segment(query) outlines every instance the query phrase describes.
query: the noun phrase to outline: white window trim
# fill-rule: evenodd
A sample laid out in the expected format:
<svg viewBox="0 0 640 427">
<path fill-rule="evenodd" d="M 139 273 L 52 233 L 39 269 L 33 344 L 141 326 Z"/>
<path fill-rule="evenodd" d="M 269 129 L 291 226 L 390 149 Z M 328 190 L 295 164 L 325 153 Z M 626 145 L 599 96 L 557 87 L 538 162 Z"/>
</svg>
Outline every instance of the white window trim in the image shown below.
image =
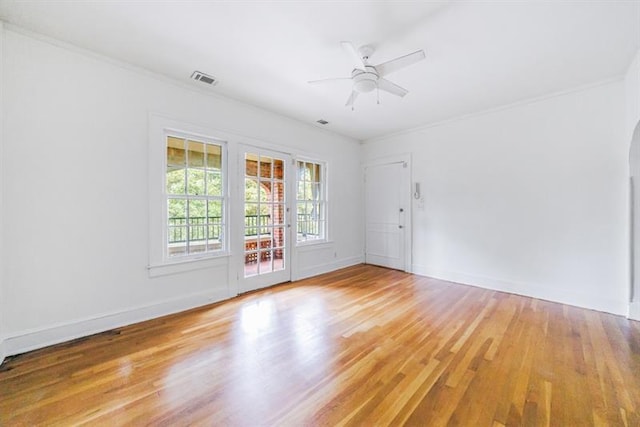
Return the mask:
<svg viewBox="0 0 640 427">
<path fill-rule="evenodd" d="M 227 224 L 229 220 L 227 210 L 228 198 L 227 184 L 228 176 L 226 164 L 227 162 L 227 156 L 226 141 L 215 138 L 185 132 L 180 130 L 170 129 L 164 129 L 165 150 L 167 138 L 172 137 L 220 146 L 222 155 L 221 172 L 223 183 L 223 191 L 222 198 L 212 197 L 213 200 L 218 199 L 222 201 L 223 205 L 222 215 L 223 223 L 222 232 L 224 237 L 222 243 L 222 249 L 220 250 L 180 256 L 174 257 L 169 257 L 168 253 L 168 234 L 166 201 L 173 196 L 166 192 L 166 180 L 163 186 L 163 194 L 165 201 L 165 208 L 163 211 L 163 222 L 164 226 L 163 243 L 163 263 L 173 263 L 174 260 L 181 261 L 185 261 L 203 258 L 208 258 L 228 254 L 228 249 L 229 245 L 228 241 Z M 188 195 L 174 197 L 189 200 L 197 198 Z M 164 157 L 164 168 L 166 172 L 167 162 L 166 155 Z M 209 196 L 203 196 L 203 200 L 209 200 Z"/>
<path fill-rule="evenodd" d="M 316 158 L 304 156 L 294 156 L 293 160 L 295 179 L 293 184 L 295 189 L 292 193 L 294 201 L 294 213 L 296 220 L 291 222 L 295 223 L 293 237 L 295 247 L 301 247 L 319 245 L 333 242 L 330 239 L 329 203 L 328 194 L 329 196 L 328 185 L 328 162 Z M 321 166 L 322 177 L 321 186 L 321 194 L 324 207 L 324 213 L 323 211 L 325 225 L 323 238 L 301 241 L 297 241 L 297 232 L 298 228 L 297 215 L 297 187 L 298 183 L 297 172 L 297 162 L 299 161 L 318 164 Z"/>
<path fill-rule="evenodd" d="M 226 258 L 230 256 L 229 231 L 229 195 L 228 148 L 227 141 L 216 137 L 217 131 L 167 118 L 159 115 L 149 114 L 149 145 L 148 168 L 149 178 L 148 182 L 149 202 L 149 261 L 148 268 L 150 277 L 175 273 L 207 267 L 217 258 Z M 224 190 L 223 199 L 223 228 L 224 238 L 222 251 L 217 251 L 169 258 L 167 252 L 167 212 L 166 205 L 167 201 L 166 184 L 166 139 L 169 135 L 194 139 L 199 141 L 218 144 L 222 147 L 222 170 Z"/>
</svg>

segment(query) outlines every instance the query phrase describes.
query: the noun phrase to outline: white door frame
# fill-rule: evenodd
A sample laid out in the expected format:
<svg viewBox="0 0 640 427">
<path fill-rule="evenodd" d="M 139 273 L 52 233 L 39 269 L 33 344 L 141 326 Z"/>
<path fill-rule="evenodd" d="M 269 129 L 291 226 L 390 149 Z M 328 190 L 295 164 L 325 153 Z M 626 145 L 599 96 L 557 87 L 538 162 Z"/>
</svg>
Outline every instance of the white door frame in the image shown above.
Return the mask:
<svg viewBox="0 0 640 427">
<path fill-rule="evenodd" d="M 629 184 L 630 192 L 629 196 L 630 206 L 630 243 L 629 247 L 630 261 L 630 265 L 629 308 L 628 317 L 635 320 L 640 320 L 640 121 L 634 130 L 631 141 L 629 158 L 630 176 Z"/>
<path fill-rule="evenodd" d="M 413 209 L 412 202 L 412 180 L 411 157 L 411 153 L 401 154 L 370 159 L 362 165 L 361 171 L 363 182 L 363 188 L 366 192 L 366 183 L 364 182 L 367 167 L 396 163 L 402 163 L 406 166 L 401 181 L 402 188 L 404 189 L 401 194 L 401 203 L 404 208 L 404 222 L 403 226 L 404 238 L 404 266 L 403 271 L 410 273 L 412 272 L 412 213 Z M 365 260 L 366 258 L 366 226 L 367 222 L 366 217 L 367 214 L 365 206 L 365 219 L 363 223 L 365 243 Z M 363 199 L 366 197 L 363 190 Z"/>
<path fill-rule="evenodd" d="M 237 293 L 243 293 L 285 282 L 290 281 L 292 276 L 292 252 L 294 245 L 291 234 L 292 190 L 292 169 L 291 164 L 292 154 L 260 146 L 239 143 L 236 156 L 237 164 L 236 172 L 237 176 L 237 187 L 236 196 L 232 202 L 232 223 L 236 225 L 231 229 L 231 240 L 234 244 L 236 256 L 235 268 L 237 280 Z M 244 277 L 245 254 L 244 227 L 244 198 L 245 152 L 267 155 L 282 159 L 284 164 L 285 217 L 284 226 L 285 238 L 284 270 L 257 276 Z"/>
</svg>

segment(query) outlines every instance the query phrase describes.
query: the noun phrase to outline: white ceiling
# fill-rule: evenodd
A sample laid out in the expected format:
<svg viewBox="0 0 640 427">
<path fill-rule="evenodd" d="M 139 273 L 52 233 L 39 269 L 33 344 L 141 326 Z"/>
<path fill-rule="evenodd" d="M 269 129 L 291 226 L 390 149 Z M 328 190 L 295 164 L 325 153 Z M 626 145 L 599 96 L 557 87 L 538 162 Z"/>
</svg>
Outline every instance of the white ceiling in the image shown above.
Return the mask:
<svg viewBox="0 0 640 427">
<path fill-rule="evenodd" d="M 7 22 L 187 82 L 195 69 L 219 78 L 219 85 L 205 89 L 313 124 L 320 118 L 330 121 L 324 128 L 362 140 L 622 75 L 640 45 L 640 1 L 468 1 L 444 2 L 352 1 L 289 1 L 271 2 L 249 1 L 20 1 L 0 0 L 0 17 Z M 421 49 L 426 51 L 427 59 L 387 77 L 410 92 L 402 99 L 380 92 L 381 105 L 376 105 L 375 92 L 359 96 L 354 111 L 344 106 L 351 89 L 349 81 L 309 86 L 308 80 L 350 75 L 352 62 L 340 47 L 340 40 L 350 40 L 357 46 L 370 43 L 377 48 L 370 61 L 375 64 Z"/>
</svg>

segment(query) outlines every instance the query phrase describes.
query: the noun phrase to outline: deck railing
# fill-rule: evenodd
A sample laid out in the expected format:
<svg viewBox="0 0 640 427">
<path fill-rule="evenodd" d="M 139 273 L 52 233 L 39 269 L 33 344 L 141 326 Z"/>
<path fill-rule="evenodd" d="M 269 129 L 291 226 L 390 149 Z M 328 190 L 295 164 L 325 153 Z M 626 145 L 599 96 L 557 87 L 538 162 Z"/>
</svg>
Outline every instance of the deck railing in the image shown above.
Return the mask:
<svg viewBox="0 0 640 427">
<path fill-rule="evenodd" d="M 189 218 L 181 217 L 175 217 L 169 218 L 169 243 L 175 243 L 186 242 L 187 233 L 189 233 L 189 241 L 195 241 L 204 240 L 208 237 L 210 239 L 220 239 L 222 232 L 222 217 L 218 216 L 213 216 L 209 217 L 193 217 Z M 269 222 L 270 215 L 245 215 L 245 237 L 254 236 L 258 234 L 259 228 L 262 234 L 268 234 L 270 230 L 266 226 Z"/>
<path fill-rule="evenodd" d="M 315 219 L 313 215 L 307 214 L 297 214 L 297 232 L 299 235 L 308 236 L 306 235 L 318 236 L 319 232 L 318 227 L 318 223 Z"/>
<path fill-rule="evenodd" d="M 181 217 L 175 217 L 169 218 L 169 243 L 175 243 L 186 242 L 187 232 L 191 241 L 202 241 L 206 239 L 220 239 L 222 232 L 222 217 L 218 216 L 212 216 L 210 217 L 193 217 L 189 218 Z M 270 222 L 270 215 L 245 215 L 245 237 L 270 234 L 270 228 L 267 226 Z M 311 215 L 305 214 L 297 214 L 298 233 L 306 235 L 318 235 L 318 223 L 312 220 Z"/>
</svg>

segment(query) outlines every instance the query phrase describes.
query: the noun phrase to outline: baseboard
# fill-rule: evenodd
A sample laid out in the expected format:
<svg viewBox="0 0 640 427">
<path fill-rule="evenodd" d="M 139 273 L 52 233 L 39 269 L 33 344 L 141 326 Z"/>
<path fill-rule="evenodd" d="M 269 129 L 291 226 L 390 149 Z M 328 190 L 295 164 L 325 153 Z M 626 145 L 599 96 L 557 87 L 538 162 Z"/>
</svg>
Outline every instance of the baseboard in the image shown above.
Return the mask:
<svg viewBox="0 0 640 427">
<path fill-rule="evenodd" d="M 4 338 L 0 338 L 0 366 L 3 362 L 7 355 L 6 350 L 5 342 Z"/>
<path fill-rule="evenodd" d="M 355 257 L 344 258 L 330 263 L 319 265 L 314 266 L 310 268 L 305 269 L 298 271 L 298 276 L 293 280 L 299 280 L 311 277 L 330 272 L 343 268 L 363 263 L 364 261 L 364 255 L 354 256 Z"/>
<path fill-rule="evenodd" d="M 628 318 L 634 320 L 640 321 L 640 301 L 638 301 L 630 303 L 629 307 L 629 311 Z"/>
<path fill-rule="evenodd" d="M 415 274 L 472 286 L 515 294 L 559 303 L 584 308 L 625 316 L 627 312 L 626 304 L 616 300 L 609 299 L 601 295 L 596 296 L 552 288 L 541 285 L 528 283 L 520 283 L 456 272 L 447 271 L 414 264 L 411 271 Z"/>
<path fill-rule="evenodd" d="M 225 290 L 210 291 L 194 294 L 177 299 L 173 299 L 135 308 L 59 324 L 48 327 L 22 331 L 6 337 L 0 343 L 0 361 L 6 357 L 64 342 L 109 330 L 179 312 L 231 298 L 236 295 L 231 295 Z M 338 260 L 331 263 L 316 266 L 300 271 L 297 280 L 318 275 L 364 262 L 363 256 L 356 256 Z"/>
<path fill-rule="evenodd" d="M 117 312 L 110 313 L 44 328 L 24 331 L 5 338 L 0 345 L 0 356 L 4 357 L 14 355 L 98 333 L 124 326 L 179 312 L 231 298 L 226 289 L 218 291 L 210 291 L 194 294 L 176 299 L 168 300 L 148 305 Z"/>
</svg>

